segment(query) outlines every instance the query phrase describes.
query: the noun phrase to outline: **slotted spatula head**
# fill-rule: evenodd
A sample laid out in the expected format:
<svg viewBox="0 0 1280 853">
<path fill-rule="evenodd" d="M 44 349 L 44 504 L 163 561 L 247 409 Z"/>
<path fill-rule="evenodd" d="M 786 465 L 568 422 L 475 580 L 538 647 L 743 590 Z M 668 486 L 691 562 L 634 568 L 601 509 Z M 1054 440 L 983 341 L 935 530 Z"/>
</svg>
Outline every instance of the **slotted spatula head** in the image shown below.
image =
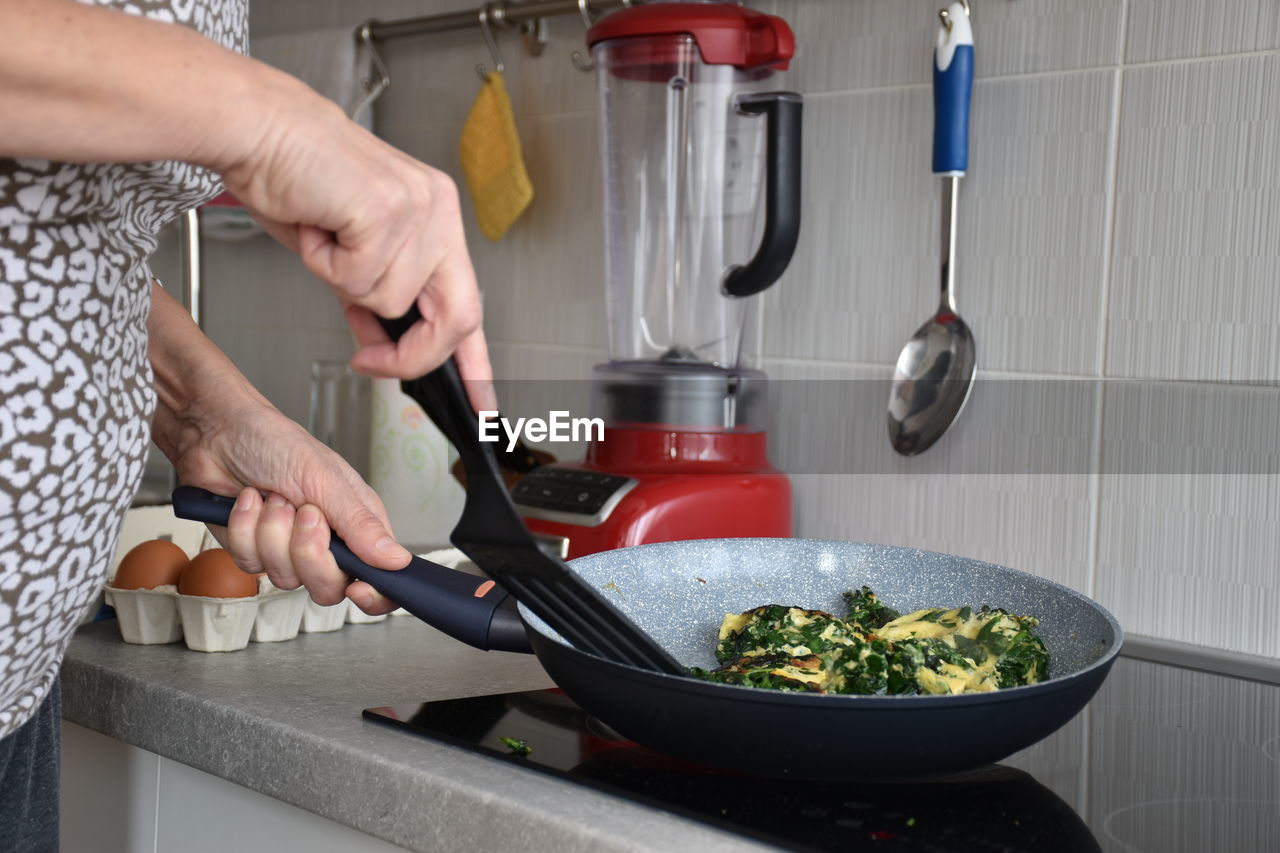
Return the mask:
<svg viewBox="0 0 1280 853">
<path fill-rule="evenodd" d="M 468 484 L 463 513 L 451 536 L 452 543 L 522 603 L 579 650 L 619 663 L 669 674 L 686 675 L 687 671 L 666 651 L 563 562 L 541 550 L 519 516 L 506 489 L 492 450 L 479 441 L 479 420 L 470 403 L 453 358 L 423 377 L 401 382 L 402 391 L 417 402 L 458 451 L 467 472 Z M 396 321 L 383 321 L 383 326 L 395 340 L 416 320 L 417 309 Z"/>
</svg>

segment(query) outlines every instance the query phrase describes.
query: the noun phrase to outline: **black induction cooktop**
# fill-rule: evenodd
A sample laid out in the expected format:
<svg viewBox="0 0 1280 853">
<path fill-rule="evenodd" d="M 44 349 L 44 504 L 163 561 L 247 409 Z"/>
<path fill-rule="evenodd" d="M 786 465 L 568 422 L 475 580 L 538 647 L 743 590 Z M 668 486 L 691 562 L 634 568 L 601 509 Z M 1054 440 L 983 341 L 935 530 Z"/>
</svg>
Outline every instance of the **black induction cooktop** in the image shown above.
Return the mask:
<svg viewBox="0 0 1280 853">
<path fill-rule="evenodd" d="M 814 782 L 765 779 L 698 766 L 639 747 L 588 716 L 558 690 L 546 690 L 367 709 L 365 718 L 672 812 L 787 849 L 811 851 L 911 850 L 930 851 L 1021 851 L 1079 853 L 1096 850 L 1228 853 L 1280 850 L 1280 686 L 1123 658 L 1084 713 L 1049 738 L 1001 763 L 960 775 L 904 782 Z"/>
</svg>

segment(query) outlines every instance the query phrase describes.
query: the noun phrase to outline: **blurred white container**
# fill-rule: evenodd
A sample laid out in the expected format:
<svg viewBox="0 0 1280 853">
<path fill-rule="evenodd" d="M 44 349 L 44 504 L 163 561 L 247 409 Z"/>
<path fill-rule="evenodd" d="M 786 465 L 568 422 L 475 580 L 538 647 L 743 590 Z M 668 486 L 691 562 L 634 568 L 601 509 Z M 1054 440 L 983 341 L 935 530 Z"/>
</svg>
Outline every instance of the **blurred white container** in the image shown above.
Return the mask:
<svg viewBox="0 0 1280 853">
<path fill-rule="evenodd" d="M 345 624 L 348 604 L 346 600 L 335 605 L 325 606 L 316 604 L 308 595 L 305 598 L 300 629 L 301 633 L 324 633 L 338 630 Z"/>
<path fill-rule="evenodd" d="M 245 648 L 249 643 L 259 605 L 259 596 L 240 598 L 211 598 L 177 594 L 185 642 L 189 649 L 205 652 L 220 652 L 233 651 Z"/>
<path fill-rule="evenodd" d="M 348 599 L 344 602 L 347 606 L 345 617 L 346 624 L 371 624 L 383 621 L 387 618 L 388 614 L 372 615 L 367 614 L 351 601 Z"/>
<path fill-rule="evenodd" d="M 305 589 L 281 590 L 276 588 L 264 574 L 259 579 L 259 605 L 252 628 L 251 640 L 255 642 L 278 642 L 290 640 L 296 637 L 300 629 L 306 604 L 310 599 Z"/>
<path fill-rule="evenodd" d="M 165 644 L 177 642 L 184 637 L 176 601 L 176 585 L 163 585 L 152 589 L 123 590 L 107 587 L 104 592 L 106 602 L 114 608 L 123 640 L 132 644 Z"/>
<path fill-rule="evenodd" d="M 449 472 L 454 456 L 449 443 L 416 403 L 401 392 L 397 379 L 376 379 L 372 385 L 368 481 L 383 500 L 396 537 L 411 548 L 427 548 L 445 545 L 462 509 L 465 492 Z"/>
</svg>

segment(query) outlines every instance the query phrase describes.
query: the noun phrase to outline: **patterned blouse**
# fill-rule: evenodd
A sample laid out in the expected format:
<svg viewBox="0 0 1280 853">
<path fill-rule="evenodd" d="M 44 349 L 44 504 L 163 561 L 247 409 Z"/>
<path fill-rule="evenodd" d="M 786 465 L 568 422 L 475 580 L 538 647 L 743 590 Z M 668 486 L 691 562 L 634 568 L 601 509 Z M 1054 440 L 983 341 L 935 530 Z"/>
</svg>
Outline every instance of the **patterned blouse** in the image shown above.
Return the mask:
<svg viewBox="0 0 1280 853">
<path fill-rule="evenodd" d="M 54 682 L 73 630 L 101 587 L 119 535 L 123 515 L 141 481 L 154 402 L 147 346 L 150 276 L 147 261 L 160 226 L 217 193 L 218 179 L 207 171 L 183 163 L 71 164 L 32 159 L 0 160 L 0 738 L 11 733 L 32 716 Z M 97 4 L 191 28 L 242 53 L 247 47 L 247 0 L 97 0 Z"/>
</svg>

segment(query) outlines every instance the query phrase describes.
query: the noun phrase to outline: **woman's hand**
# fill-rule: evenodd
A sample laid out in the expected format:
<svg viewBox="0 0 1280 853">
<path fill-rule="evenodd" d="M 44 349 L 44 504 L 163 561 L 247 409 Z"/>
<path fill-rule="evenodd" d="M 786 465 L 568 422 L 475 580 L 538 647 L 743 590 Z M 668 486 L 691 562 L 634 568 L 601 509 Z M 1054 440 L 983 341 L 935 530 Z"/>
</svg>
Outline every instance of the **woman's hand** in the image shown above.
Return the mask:
<svg viewBox="0 0 1280 853">
<path fill-rule="evenodd" d="M 243 571 L 266 573 L 274 585 L 284 590 L 305 586 L 318 604 L 336 604 L 347 596 L 368 614 L 386 613 L 397 607 L 364 582 L 352 582 L 338 567 L 329 549 L 330 527 L 368 564 L 385 569 L 400 569 L 408 564 L 411 554 L 394 540 L 382 501 L 343 459 L 270 406 L 249 405 L 206 422 L 199 440 L 180 450 L 173 461 L 182 482 L 237 497 L 227 528 L 210 528 Z"/>
<path fill-rule="evenodd" d="M 304 584 L 317 604 L 335 604 L 346 595 L 369 614 L 385 613 L 396 607 L 366 583 L 349 581 L 328 550 L 331 527 L 363 561 L 379 568 L 394 570 L 408 565 L 410 553 L 395 542 L 382 501 L 343 459 L 319 442 L 262 397 L 191 320 L 184 309 L 158 286 L 153 286 L 149 353 L 156 379 L 158 402 L 153 424 L 153 439 L 174 464 L 182 483 L 238 498 L 227 528 L 210 528 L 242 569 L 265 573 L 278 588 L 292 589 Z"/>
<path fill-rule="evenodd" d="M 286 77 L 265 69 L 263 74 L 285 93 L 275 99 L 276 113 L 264 115 L 263 139 L 220 170 L 227 187 L 275 238 L 298 253 L 309 270 L 332 287 L 347 307 L 346 314 L 361 346 L 352 363 L 357 370 L 375 375 L 414 378 L 436 366 L 455 350 L 465 379 L 490 380 L 491 374 L 480 328 L 481 308 L 474 272 L 466 246 L 457 187 L 447 175 L 400 152 L 350 120 L 338 108 Z M 375 315 L 390 318 L 403 316 L 415 303 L 423 318 L 394 345 L 378 326 Z"/>
<path fill-rule="evenodd" d="M 447 176 L 388 145 L 347 118 L 340 109 L 291 76 L 225 48 L 186 28 L 69 0 L 8 0 L 0 3 L 0 30 L 7 44 L 0 59 L 0 156 L 90 162 L 141 162 L 166 158 L 211 168 L 273 236 L 299 253 L 305 265 L 352 307 L 348 314 L 360 346 L 352 366 L 369 374 L 410 378 L 423 374 L 455 352 L 477 408 L 494 409 L 488 358 L 480 332 L 481 308 L 473 270 L 465 244 L 457 190 Z M 424 319 L 393 345 L 372 316 L 399 317 L 416 303 Z"/>
</svg>

